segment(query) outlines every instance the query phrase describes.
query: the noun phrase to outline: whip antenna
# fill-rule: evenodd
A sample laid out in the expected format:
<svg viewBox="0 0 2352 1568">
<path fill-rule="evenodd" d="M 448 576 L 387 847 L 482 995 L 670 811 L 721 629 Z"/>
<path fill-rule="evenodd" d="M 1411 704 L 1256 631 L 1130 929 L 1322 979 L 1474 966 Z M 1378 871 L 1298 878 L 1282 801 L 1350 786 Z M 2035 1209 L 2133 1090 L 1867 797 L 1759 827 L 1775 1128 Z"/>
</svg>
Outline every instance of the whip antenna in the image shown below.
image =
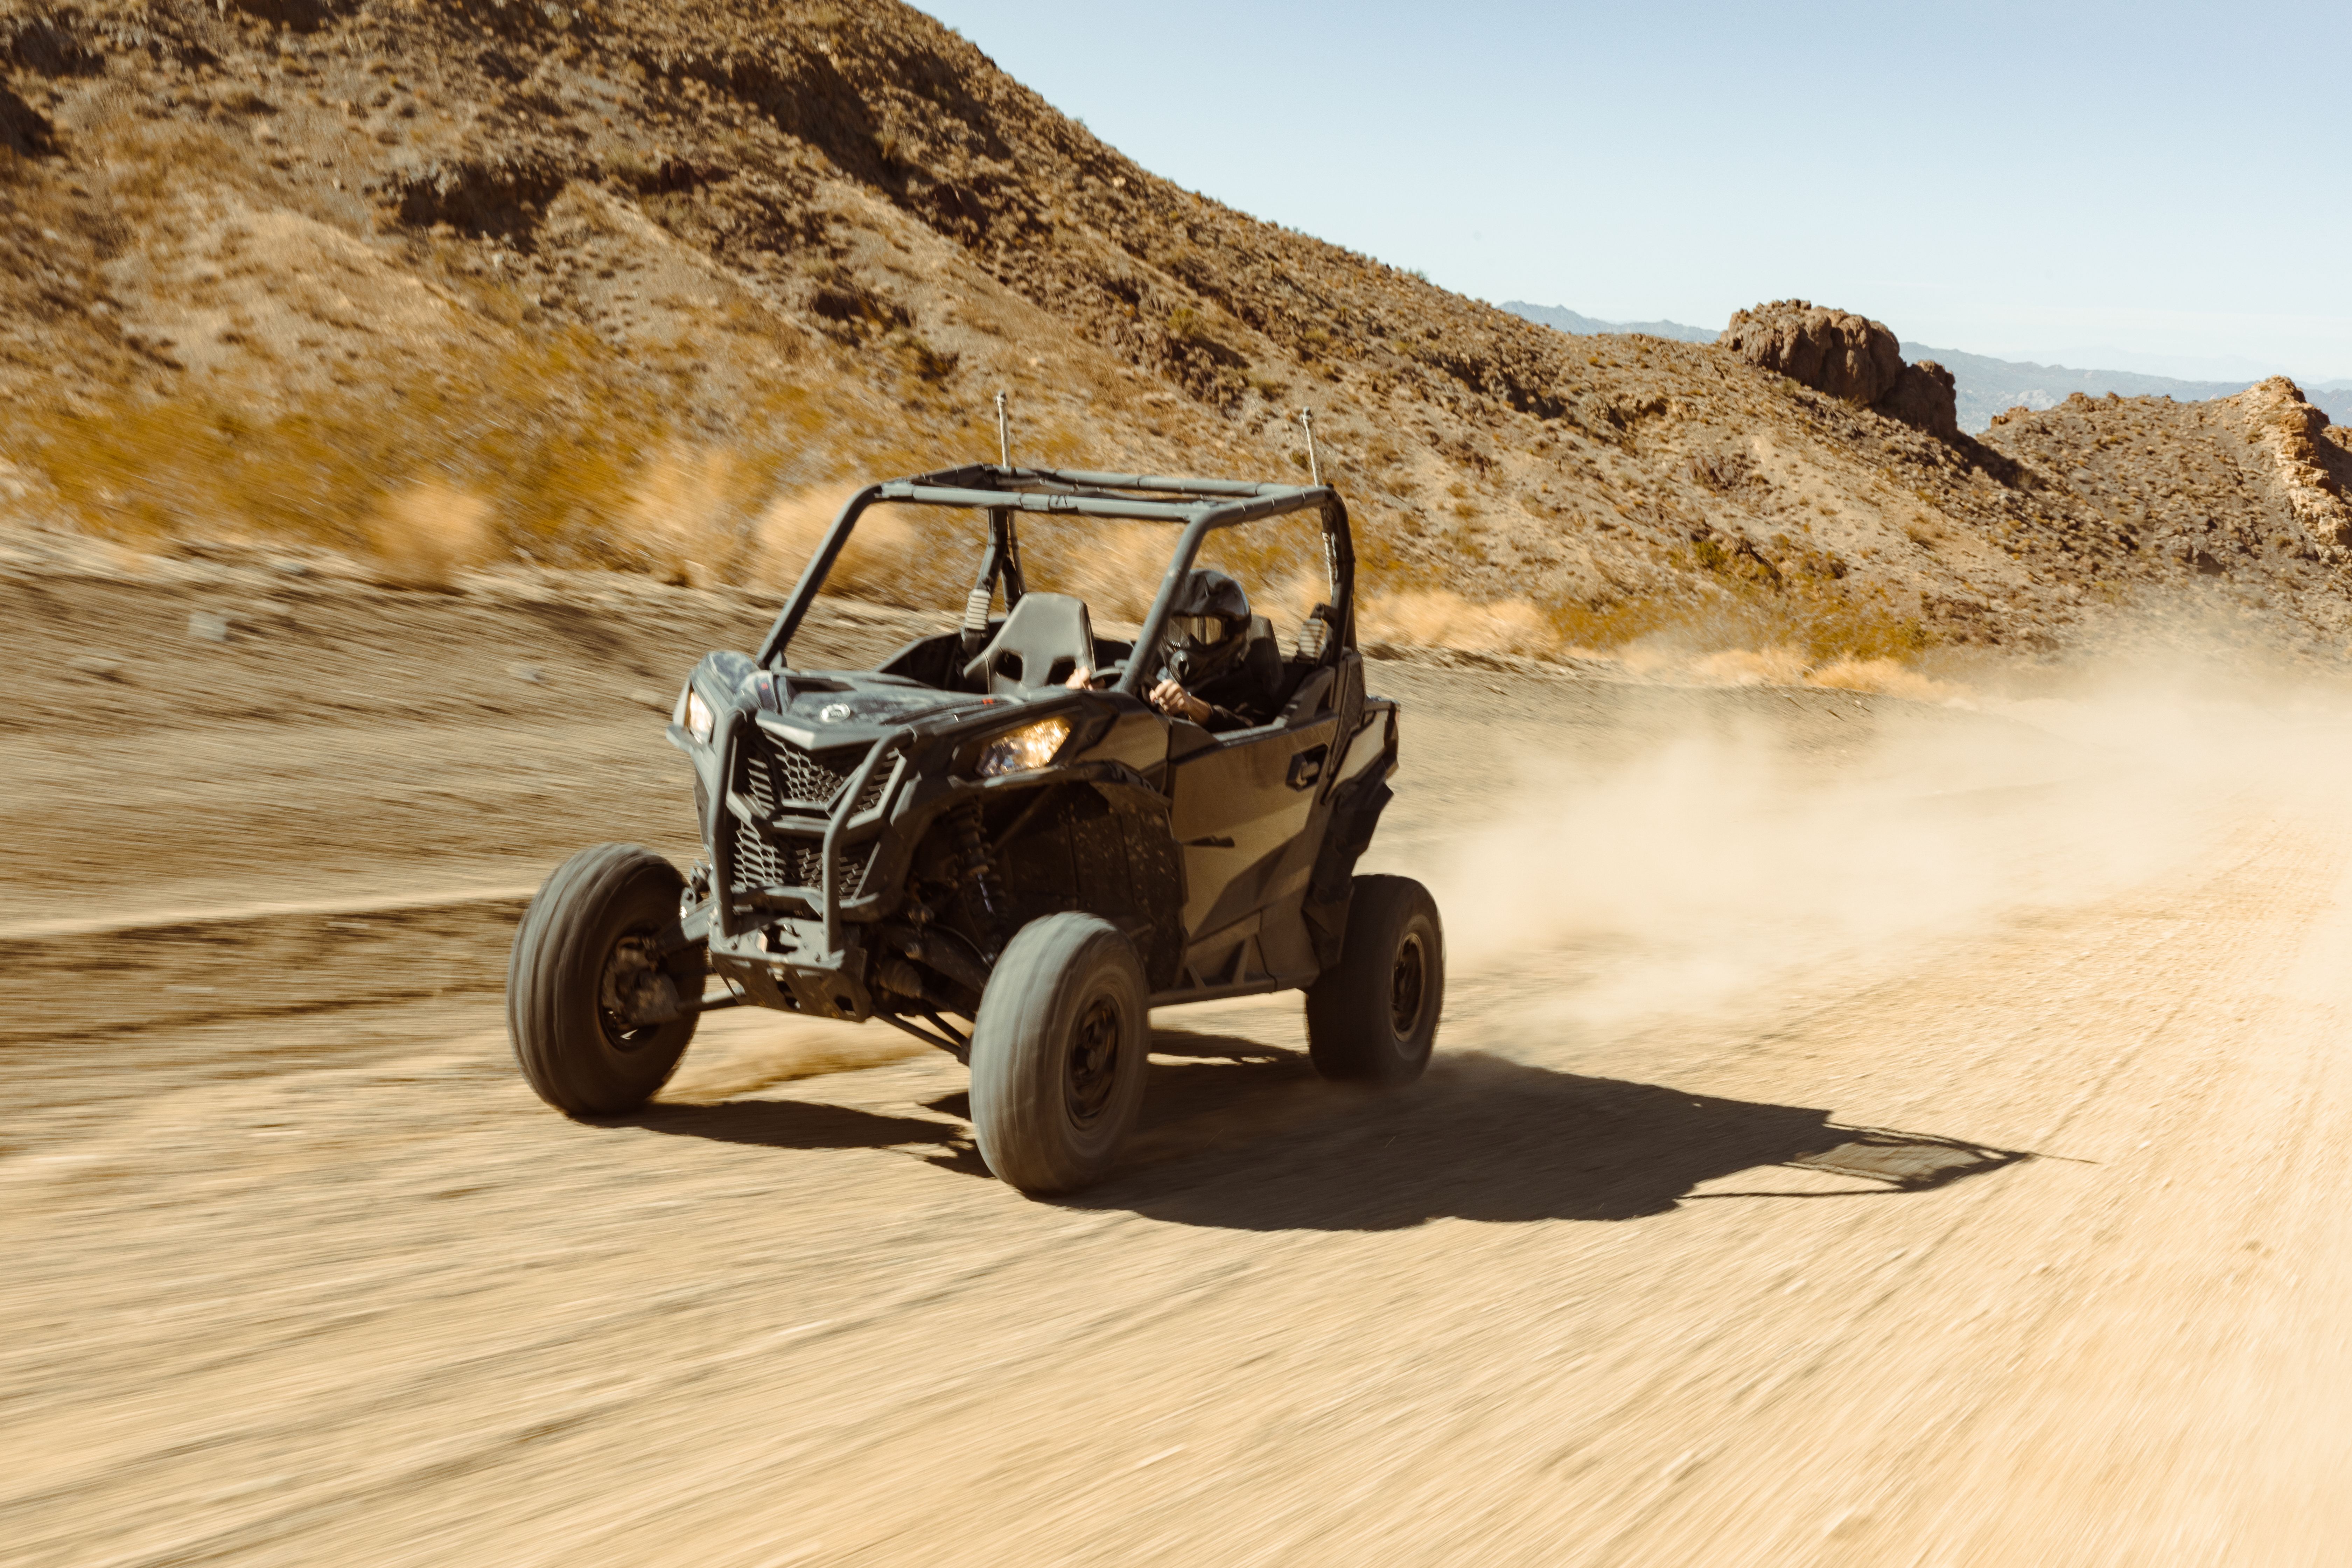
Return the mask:
<svg viewBox="0 0 2352 1568">
<path fill-rule="evenodd" d="M 1319 465 L 1312 426 L 1312 409 L 1302 409 L 1299 418 L 1305 432 L 1311 483 L 1320 486 Z"/>
<path fill-rule="evenodd" d="M 1009 469 L 1012 466 L 1010 453 L 1007 409 L 1007 397 L 1004 391 L 1001 390 L 995 394 L 994 405 L 1000 444 L 1001 465 Z"/>
</svg>

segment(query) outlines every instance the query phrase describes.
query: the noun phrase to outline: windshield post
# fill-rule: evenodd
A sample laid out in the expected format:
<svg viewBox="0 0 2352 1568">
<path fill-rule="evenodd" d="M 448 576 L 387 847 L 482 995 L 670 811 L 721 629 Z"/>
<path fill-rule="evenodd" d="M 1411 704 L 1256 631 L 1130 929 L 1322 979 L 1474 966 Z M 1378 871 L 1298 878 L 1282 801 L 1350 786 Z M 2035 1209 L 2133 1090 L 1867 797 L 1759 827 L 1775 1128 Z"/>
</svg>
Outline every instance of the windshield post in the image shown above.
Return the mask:
<svg viewBox="0 0 2352 1568">
<path fill-rule="evenodd" d="M 1328 574 L 1331 587 L 1337 647 L 1351 649 L 1356 647 L 1353 596 L 1354 569 L 1351 533 L 1347 510 L 1336 492 L 1328 492 L 1321 510 Z"/>
</svg>

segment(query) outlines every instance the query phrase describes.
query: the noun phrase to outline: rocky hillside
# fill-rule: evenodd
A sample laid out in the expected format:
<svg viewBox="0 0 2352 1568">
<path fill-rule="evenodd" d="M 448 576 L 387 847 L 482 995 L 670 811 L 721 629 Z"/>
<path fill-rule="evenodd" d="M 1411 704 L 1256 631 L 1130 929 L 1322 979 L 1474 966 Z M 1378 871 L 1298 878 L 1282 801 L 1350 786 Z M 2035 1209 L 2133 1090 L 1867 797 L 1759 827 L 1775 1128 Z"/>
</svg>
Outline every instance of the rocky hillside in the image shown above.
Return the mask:
<svg viewBox="0 0 2352 1568">
<path fill-rule="evenodd" d="M 1262 475 L 1303 468 L 1294 415 L 1311 406 L 1392 633 L 1548 652 L 1666 637 L 1696 647 L 1792 646 L 1808 660 L 1913 657 L 1943 645 L 2057 647 L 2135 611 L 2221 594 L 2260 607 L 2263 635 L 2330 656 L 2343 647 L 2341 439 L 2284 382 L 2193 412 L 2077 400 L 1970 438 L 1951 426 L 1949 391 L 1874 322 L 1774 306 L 1719 343 L 1568 338 L 1382 264 L 1238 214 L 1133 165 L 925 15 L 887 0 L 558 6 L 491 0 L 117 0 L 36 8 L 0 9 L 0 250 L 1 494 L 26 522 L 145 540 L 290 535 L 385 552 L 437 532 L 450 552 L 748 580 L 798 565 L 774 521 L 851 474 L 912 469 L 990 453 L 989 399 L 1010 388 L 1027 458 Z"/>
</svg>

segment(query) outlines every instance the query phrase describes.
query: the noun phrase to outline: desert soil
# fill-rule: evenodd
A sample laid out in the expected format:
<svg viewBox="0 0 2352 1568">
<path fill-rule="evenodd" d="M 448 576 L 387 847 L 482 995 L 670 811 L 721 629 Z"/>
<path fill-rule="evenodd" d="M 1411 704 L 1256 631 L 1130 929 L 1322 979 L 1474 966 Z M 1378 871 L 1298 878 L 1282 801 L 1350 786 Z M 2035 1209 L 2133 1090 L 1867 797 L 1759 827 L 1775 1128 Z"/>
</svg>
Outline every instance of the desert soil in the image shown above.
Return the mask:
<svg viewBox="0 0 2352 1568">
<path fill-rule="evenodd" d="M 201 561 L 169 573 L 9 579 L 0 638 L 14 685 L 0 754 L 0 1063 L 13 1111 L 0 1135 L 0 1561 L 23 1564 L 1101 1563 L 2324 1563 L 2352 1536 L 2346 1300 L 2352 837 L 2325 767 L 2272 765 L 2291 722 L 2162 753 L 2038 710 L 1975 713 L 1812 689 L 1692 689 L 1555 672 L 1383 661 L 1374 682 L 1407 705 L 1406 761 L 1373 867 L 1431 879 L 1456 933 L 1439 1058 L 1423 1084 L 1384 1096 L 1326 1086 L 1308 1070 L 1295 998 L 1160 1014 L 1144 1126 L 1118 1177 L 1076 1201 L 1034 1202 L 990 1179 L 971 1145 L 961 1068 L 883 1033 L 741 1014 L 713 1018 L 659 1104 L 618 1125 L 572 1123 L 534 1100 L 510 1067 L 497 993 L 520 900 L 563 853 L 615 836 L 690 854 L 682 768 L 658 735 L 674 683 L 702 647 L 751 640 L 759 605 L 646 583 L 533 579 L 435 595 Z M 904 629 L 885 611 L 835 616 L 824 637 L 855 654 Z"/>
</svg>

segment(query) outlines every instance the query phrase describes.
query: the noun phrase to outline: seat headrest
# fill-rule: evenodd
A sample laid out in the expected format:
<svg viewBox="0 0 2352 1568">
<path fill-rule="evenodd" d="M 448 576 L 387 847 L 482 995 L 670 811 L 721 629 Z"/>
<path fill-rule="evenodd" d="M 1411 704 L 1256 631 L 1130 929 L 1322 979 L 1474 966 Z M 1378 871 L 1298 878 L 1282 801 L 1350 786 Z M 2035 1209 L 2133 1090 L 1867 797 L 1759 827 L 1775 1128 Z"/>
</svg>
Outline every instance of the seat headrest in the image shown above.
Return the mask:
<svg viewBox="0 0 2352 1568">
<path fill-rule="evenodd" d="M 992 694 L 1009 695 L 1047 689 L 1061 684 L 1076 668 L 1092 666 L 1096 654 L 1086 602 L 1070 595 L 1034 592 L 1024 595 L 1009 613 L 988 645 L 963 668 L 966 679 L 978 678 L 985 671 Z"/>
</svg>

